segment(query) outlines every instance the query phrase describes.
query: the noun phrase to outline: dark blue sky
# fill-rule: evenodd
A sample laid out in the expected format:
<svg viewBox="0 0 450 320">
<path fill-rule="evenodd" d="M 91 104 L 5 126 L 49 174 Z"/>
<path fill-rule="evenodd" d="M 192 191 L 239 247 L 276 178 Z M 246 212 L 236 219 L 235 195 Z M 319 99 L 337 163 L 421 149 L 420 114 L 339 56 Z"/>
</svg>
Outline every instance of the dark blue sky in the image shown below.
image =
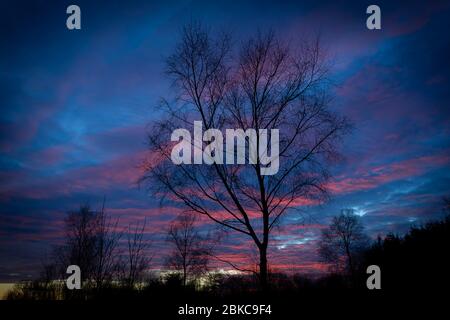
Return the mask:
<svg viewBox="0 0 450 320">
<path fill-rule="evenodd" d="M 1 1 L 0 16 L 0 281 L 12 281 L 36 274 L 51 245 L 62 237 L 64 213 L 86 202 L 98 207 L 105 195 L 110 214 L 120 217 L 123 224 L 147 218 L 155 249 L 165 251 L 163 230 L 179 210 L 169 206 L 163 208 L 134 183 L 141 174 L 138 165 L 146 155 L 145 139 L 146 125 L 159 117 L 154 108 L 159 98 L 170 94 L 169 83 L 163 74 L 164 57 L 172 52 L 183 24 L 193 19 L 200 20 L 215 29 L 226 28 L 238 42 L 259 29 L 273 28 L 281 37 L 295 41 L 300 36 L 319 33 L 334 62 L 332 77 L 337 84 L 333 107 L 353 119 L 356 129 L 344 142 L 345 160 L 333 169 L 335 175 L 330 184 L 333 196 L 329 203 L 305 208 L 306 224 L 300 224 L 297 214 L 290 215 L 273 239 L 271 253 L 278 263 L 277 267 L 303 272 L 315 271 L 321 268 L 315 253 L 315 241 L 323 225 L 342 208 L 355 208 L 371 235 L 406 231 L 408 226 L 441 216 L 441 197 L 450 194 L 450 104 L 450 38 L 449 34 L 450 8 L 448 1 L 285 1 L 100 1 L 19 1 Z M 228 258 L 238 260 L 248 251 L 249 242 L 232 236 L 221 246 L 221 253 Z M 80 5 L 82 14 L 82 30 L 72 31 L 65 29 L 66 7 L 72 3 Z M 382 10 L 382 30 L 370 31 L 365 26 L 367 5 L 377 3 Z M 157 258 L 153 267 L 159 268 Z"/>
</svg>

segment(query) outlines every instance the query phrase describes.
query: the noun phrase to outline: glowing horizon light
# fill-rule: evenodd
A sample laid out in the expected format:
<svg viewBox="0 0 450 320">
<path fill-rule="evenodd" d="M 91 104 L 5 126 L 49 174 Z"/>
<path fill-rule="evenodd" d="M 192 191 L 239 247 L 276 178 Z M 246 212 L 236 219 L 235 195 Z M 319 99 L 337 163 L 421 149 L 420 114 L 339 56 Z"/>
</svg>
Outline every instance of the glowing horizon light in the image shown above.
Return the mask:
<svg viewBox="0 0 450 320">
<path fill-rule="evenodd" d="M 365 216 L 368 212 L 368 211 L 359 207 L 355 207 L 354 210 L 354 214 L 360 217 Z"/>
</svg>

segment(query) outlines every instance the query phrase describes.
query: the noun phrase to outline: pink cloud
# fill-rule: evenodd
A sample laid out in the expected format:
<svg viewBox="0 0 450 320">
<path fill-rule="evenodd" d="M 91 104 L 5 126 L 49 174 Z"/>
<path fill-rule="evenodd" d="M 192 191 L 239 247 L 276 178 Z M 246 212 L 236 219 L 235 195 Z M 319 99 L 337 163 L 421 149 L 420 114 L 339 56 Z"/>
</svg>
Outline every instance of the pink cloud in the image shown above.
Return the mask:
<svg viewBox="0 0 450 320">
<path fill-rule="evenodd" d="M 372 189 L 387 183 L 412 177 L 419 176 L 435 168 L 449 165 L 450 161 L 450 156 L 445 153 L 443 154 L 414 158 L 383 165 L 375 166 L 364 168 L 358 168 L 355 173 L 358 177 L 337 177 L 336 181 L 330 182 L 327 186 L 331 191 L 337 194 L 343 194 L 371 189 Z"/>
</svg>

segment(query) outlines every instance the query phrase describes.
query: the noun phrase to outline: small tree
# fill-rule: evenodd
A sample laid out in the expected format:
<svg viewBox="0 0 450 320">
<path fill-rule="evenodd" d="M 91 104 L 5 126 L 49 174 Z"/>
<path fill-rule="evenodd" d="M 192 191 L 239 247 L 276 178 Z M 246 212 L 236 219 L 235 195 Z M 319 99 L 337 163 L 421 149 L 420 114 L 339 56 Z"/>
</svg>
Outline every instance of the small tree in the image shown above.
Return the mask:
<svg viewBox="0 0 450 320">
<path fill-rule="evenodd" d="M 117 221 L 114 222 L 105 214 L 104 205 L 101 211 L 94 211 L 90 209 L 89 205 L 82 205 L 78 211 L 70 211 L 65 219 L 66 229 L 65 243 L 55 249 L 56 256 L 59 267 L 59 272 L 65 277 L 65 272 L 68 265 L 79 265 L 84 279 L 88 280 L 92 284 L 98 289 L 112 280 L 117 270 L 119 263 L 119 241 L 122 234 L 117 231 Z"/>
<path fill-rule="evenodd" d="M 113 221 L 111 217 L 106 215 L 103 204 L 102 210 L 96 213 L 96 218 L 95 235 L 96 241 L 94 250 L 95 254 L 94 261 L 94 270 L 93 279 L 95 282 L 96 288 L 101 288 L 106 284 L 110 284 L 117 273 L 120 262 L 119 242 L 123 234 L 124 233 L 118 231 L 118 220 Z"/>
<path fill-rule="evenodd" d="M 141 280 L 144 272 L 151 260 L 151 257 L 147 256 L 146 251 L 150 247 L 150 243 L 144 239 L 146 223 L 145 220 L 142 226 L 138 223 L 133 228 L 130 224 L 127 234 L 127 242 L 126 253 L 121 267 L 122 269 L 122 281 L 124 282 L 125 286 L 132 289 L 139 280 Z"/>
<path fill-rule="evenodd" d="M 354 210 L 350 209 L 341 210 L 341 215 L 333 217 L 332 221 L 327 229 L 322 230 L 321 238 L 319 242 L 319 253 L 323 260 L 328 263 L 331 263 L 333 268 L 337 271 L 345 270 L 354 276 L 355 271 L 355 261 L 357 254 L 369 244 L 369 238 L 364 232 L 364 228 L 358 216 L 354 214 Z"/>
<path fill-rule="evenodd" d="M 173 221 L 170 226 L 168 232 L 168 240 L 172 245 L 173 249 L 166 261 L 167 268 L 180 272 L 183 284 L 185 287 L 189 279 L 194 279 L 203 274 L 207 271 L 208 264 L 212 249 L 211 240 L 208 236 L 201 236 L 195 227 L 195 223 L 197 220 L 195 215 L 186 214 L 182 214 Z"/>
</svg>

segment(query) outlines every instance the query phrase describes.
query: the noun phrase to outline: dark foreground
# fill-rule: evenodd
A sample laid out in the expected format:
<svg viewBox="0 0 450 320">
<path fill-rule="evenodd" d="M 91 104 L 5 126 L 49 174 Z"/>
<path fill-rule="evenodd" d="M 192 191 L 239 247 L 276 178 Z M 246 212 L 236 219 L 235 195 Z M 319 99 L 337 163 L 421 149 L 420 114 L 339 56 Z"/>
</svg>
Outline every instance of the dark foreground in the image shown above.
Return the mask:
<svg viewBox="0 0 450 320">
<path fill-rule="evenodd" d="M 139 297 L 103 297 L 95 300 L 83 301 L 3 301 L 0 305 L 2 311 L 9 309 L 16 315 L 32 312 L 36 316 L 54 316 L 60 319 L 67 316 L 85 318 L 96 316 L 103 318 L 114 316 L 128 319 L 138 316 L 147 319 L 307 319 L 311 317 L 318 318 L 356 318 L 363 319 L 368 317 L 381 319 L 395 317 L 403 318 L 409 314 L 426 315 L 428 319 L 434 319 L 433 314 L 442 312 L 445 308 L 445 295 L 433 291 L 399 292 L 348 290 L 350 291 L 309 291 L 302 294 L 283 292 L 264 294 L 256 293 L 252 295 L 217 297 L 201 295 L 189 295 L 175 294 L 171 296 L 163 294 L 145 298 Z M 210 315 L 202 314 L 180 314 L 182 310 L 196 309 L 203 310 L 197 307 L 210 308 Z M 249 311 L 262 308 L 259 306 L 264 306 L 264 311 L 270 305 L 270 312 L 255 313 Z M 238 313 L 239 305 L 241 311 Z"/>
<path fill-rule="evenodd" d="M 271 287 L 264 292 L 259 289 L 256 279 L 244 276 L 222 277 L 215 278 L 206 286 L 200 288 L 192 285 L 184 286 L 178 277 L 149 280 L 138 289 L 128 289 L 117 283 L 100 286 L 84 286 L 79 290 L 67 290 L 63 282 L 46 282 L 42 280 L 22 284 L 8 294 L 9 301 L 0 301 L 0 311 L 10 309 L 17 315 L 22 312 L 36 312 L 32 315 L 56 316 L 60 319 L 67 316 L 92 317 L 94 313 L 103 318 L 117 316 L 130 320 L 137 313 L 143 313 L 146 319 L 309 319 L 310 312 L 317 318 L 364 318 L 371 317 L 380 319 L 397 317 L 403 320 L 408 314 L 425 315 L 427 319 L 445 318 L 450 286 L 450 268 L 448 256 L 450 228 L 450 219 L 448 215 L 444 220 L 430 223 L 421 227 L 412 228 L 408 234 L 402 237 L 392 235 L 380 240 L 364 253 L 358 270 L 352 275 L 336 274 L 313 280 L 301 276 L 271 275 Z M 378 265 L 381 270 L 381 289 L 368 289 L 366 284 L 367 276 L 366 269 L 367 265 Z"/>
</svg>

